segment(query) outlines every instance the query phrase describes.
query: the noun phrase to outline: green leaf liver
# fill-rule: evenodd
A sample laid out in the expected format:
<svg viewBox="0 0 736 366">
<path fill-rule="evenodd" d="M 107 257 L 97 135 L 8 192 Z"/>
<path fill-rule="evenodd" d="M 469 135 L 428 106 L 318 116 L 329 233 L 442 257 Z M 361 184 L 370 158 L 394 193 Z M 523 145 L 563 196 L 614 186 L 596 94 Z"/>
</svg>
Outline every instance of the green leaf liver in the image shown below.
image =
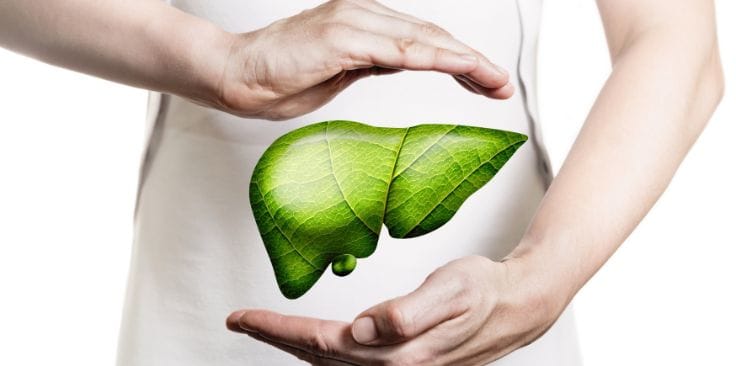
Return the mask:
<svg viewBox="0 0 736 366">
<path fill-rule="evenodd" d="M 354 258 L 364 258 L 374 253 L 382 224 L 386 225 L 391 236 L 398 238 L 414 237 L 431 232 L 449 221 L 465 200 L 493 177 L 527 139 L 523 134 L 471 126 L 427 124 L 404 128 L 382 128 L 351 121 L 327 121 L 299 128 L 277 139 L 265 152 L 256 166 L 250 184 L 250 201 L 257 224 L 272 264 L 280 290 L 288 299 L 298 298 L 311 288 L 331 263 L 336 274 L 347 275 L 355 266 Z"/>
</svg>

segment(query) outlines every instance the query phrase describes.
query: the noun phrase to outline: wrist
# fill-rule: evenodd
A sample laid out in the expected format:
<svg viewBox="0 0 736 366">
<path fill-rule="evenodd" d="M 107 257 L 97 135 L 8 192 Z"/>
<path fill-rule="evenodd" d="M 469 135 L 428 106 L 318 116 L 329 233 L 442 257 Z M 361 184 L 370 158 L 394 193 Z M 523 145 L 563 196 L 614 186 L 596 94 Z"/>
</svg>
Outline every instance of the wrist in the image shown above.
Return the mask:
<svg viewBox="0 0 736 366">
<path fill-rule="evenodd" d="M 151 54 L 155 61 L 149 76 L 153 81 L 152 88 L 159 91 L 178 95 L 197 103 L 213 107 L 219 107 L 222 80 L 232 44 L 237 37 L 208 21 L 163 4 L 160 13 L 147 22 L 145 39 L 150 41 Z"/>
<path fill-rule="evenodd" d="M 535 307 L 541 308 L 544 313 L 554 315 L 555 319 L 567 306 L 581 286 L 579 278 L 578 267 L 569 258 L 561 259 L 554 253 L 547 253 L 545 249 L 556 246 L 545 243 L 533 243 L 522 241 L 518 247 L 502 261 L 508 270 L 509 282 L 514 285 L 511 289 L 511 295 L 517 302 L 531 304 Z"/>
<path fill-rule="evenodd" d="M 181 94 L 195 102 L 220 109 L 226 109 L 223 100 L 223 84 L 225 83 L 226 71 L 231 54 L 237 35 L 223 30 L 210 23 L 200 25 L 196 36 L 191 40 L 187 54 L 188 64 L 193 73 L 192 85 L 185 85 L 188 87 Z"/>
</svg>

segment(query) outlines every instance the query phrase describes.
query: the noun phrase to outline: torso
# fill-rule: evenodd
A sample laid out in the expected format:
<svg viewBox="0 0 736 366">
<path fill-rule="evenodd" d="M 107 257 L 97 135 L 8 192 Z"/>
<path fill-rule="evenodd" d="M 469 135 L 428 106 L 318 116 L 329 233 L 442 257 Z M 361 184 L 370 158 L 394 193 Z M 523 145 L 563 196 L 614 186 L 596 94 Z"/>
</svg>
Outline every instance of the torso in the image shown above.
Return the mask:
<svg viewBox="0 0 736 366">
<path fill-rule="evenodd" d="M 510 71 L 513 83 L 526 88 L 507 101 L 493 101 L 467 92 L 447 76 L 436 73 L 409 72 L 360 80 L 326 106 L 310 114 L 285 122 L 241 119 L 170 96 L 155 97 L 151 116 L 152 132 L 142 172 L 136 219 L 134 250 L 118 358 L 119 365 L 277 365 L 302 364 L 290 355 L 224 329 L 224 319 L 232 310 L 255 307 L 321 318 L 348 320 L 373 304 L 411 291 L 436 268 L 453 259 L 474 253 L 500 259 L 514 247 L 523 233 L 545 191 L 550 178 L 548 165 L 535 122 L 533 59 L 540 2 L 507 0 L 488 1 L 392 0 L 383 4 L 440 25 Z M 392 239 L 383 231 L 375 254 L 361 260 L 355 272 L 341 279 L 327 272 L 307 294 L 296 300 L 286 300 L 279 291 L 249 206 L 248 183 L 257 159 L 274 139 L 286 132 L 309 123 L 335 119 L 355 120 L 378 126 L 407 126 L 420 123 L 444 123 L 478 125 L 530 134 L 531 143 L 525 144 L 490 183 L 471 196 L 451 221 L 433 233 L 413 239 Z M 172 5 L 212 21 L 232 32 L 251 31 L 320 3 L 316 1 L 280 1 L 188 0 L 172 1 Z M 501 365 L 578 365 L 573 321 L 566 313 L 554 328 L 538 342 L 497 363 Z"/>
</svg>

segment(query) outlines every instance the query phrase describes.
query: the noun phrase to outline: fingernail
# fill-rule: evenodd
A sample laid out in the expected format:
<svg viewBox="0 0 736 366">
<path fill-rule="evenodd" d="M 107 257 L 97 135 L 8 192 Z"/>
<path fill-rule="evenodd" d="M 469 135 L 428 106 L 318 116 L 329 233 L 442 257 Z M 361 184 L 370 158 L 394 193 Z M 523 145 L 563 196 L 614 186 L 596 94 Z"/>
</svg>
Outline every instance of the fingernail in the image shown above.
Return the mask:
<svg viewBox="0 0 736 366">
<path fill-rule="evenodd" d="M 363 317 L 354 321 L 352 328 L 352 333 L 354 338 L 356 342 L 364 344 L 372 341 L 376 339 L 378 335 L 376 327 L 374 322 L 371 317 Z"/>
<path fill-rule="evenodd" d="M 239 329 L 243 329 L 240 326 L 240 319 L 244 313 L 245 311 L 243 310 L 239 310 L 241 311 L 234 312 L 230 314 L 227 318 L 226 323 L 228 329 L 235 331 Z"/>
<path fill-rule="evenodd" d="M 243 310 L 235 312 L 231 315 L 233 319 L 235 319 L 240 328 L 246 331 L 253 332 L 255 332 L 255 329 L 254 329 L 248 325 L 244 316 L 247 312 L 247 310 Z"/>
</svg>

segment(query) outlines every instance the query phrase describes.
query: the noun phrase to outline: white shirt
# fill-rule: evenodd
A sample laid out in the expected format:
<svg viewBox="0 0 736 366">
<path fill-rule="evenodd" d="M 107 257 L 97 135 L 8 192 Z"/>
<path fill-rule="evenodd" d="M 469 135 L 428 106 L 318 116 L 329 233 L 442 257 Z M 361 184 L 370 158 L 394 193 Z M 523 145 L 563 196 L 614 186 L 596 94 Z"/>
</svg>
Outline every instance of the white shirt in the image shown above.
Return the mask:
<svg viewBox="0 0 736 366">
<path fill-rule="evenodd" d="M 348 321 L 372 305 L 415 289 L 431 271 L 451 260 L 474 253 L 500 259 L 517 245 L 552 177 L 537 122 L 535 77 L 537 36 L 542 0 L 451 1 L 429 0 L 389 0 L 384 5 L 436 23 L 508 70 L 518 90 L 509 101 L 492 100 L 467 92 L 445 74 L 422 72 L 406 72 L 358 81 L 324 107 L 312 113 L 284 122 L 244 119 L 193 104 L 178 97 L 152 94 L 149 117 L 151 132 L 142 168 L 135 222 L 135 239 L 117 361 L 120 366 L 164 365 L 221 365 L 226 366 L 303 364 L 296 358 L 272 347 L 226 330 L 224 321 L 229 312 L 242 308 L 266 308 L 285 313 Z M 531 138 L 487 185 L 471 196 L 448 223 L 432 233 L 414 239 L 391 239 L 383 229 L 375 254 L 359 261 L 356 271 L 343 279 L 326 272 L 309 292 L 295 301 L 282 297 L 248 202 L 248 190 L 251 173 L 262 152 L 280 135 L 309 123 L 335 119 L 355 120 L 378 126 L 402 127 L 422 123 L 441 123 L 475 125 L 521 132 Z M 171 5 L 211 21 L 232 32 L 252 31 L 317 4 L 321 1 L 270 0 L 173 0 Z M 580 364 L 573 320 L 568 310 L 544 337 L 493 365 L 576 365 Z"/>
</svg>

